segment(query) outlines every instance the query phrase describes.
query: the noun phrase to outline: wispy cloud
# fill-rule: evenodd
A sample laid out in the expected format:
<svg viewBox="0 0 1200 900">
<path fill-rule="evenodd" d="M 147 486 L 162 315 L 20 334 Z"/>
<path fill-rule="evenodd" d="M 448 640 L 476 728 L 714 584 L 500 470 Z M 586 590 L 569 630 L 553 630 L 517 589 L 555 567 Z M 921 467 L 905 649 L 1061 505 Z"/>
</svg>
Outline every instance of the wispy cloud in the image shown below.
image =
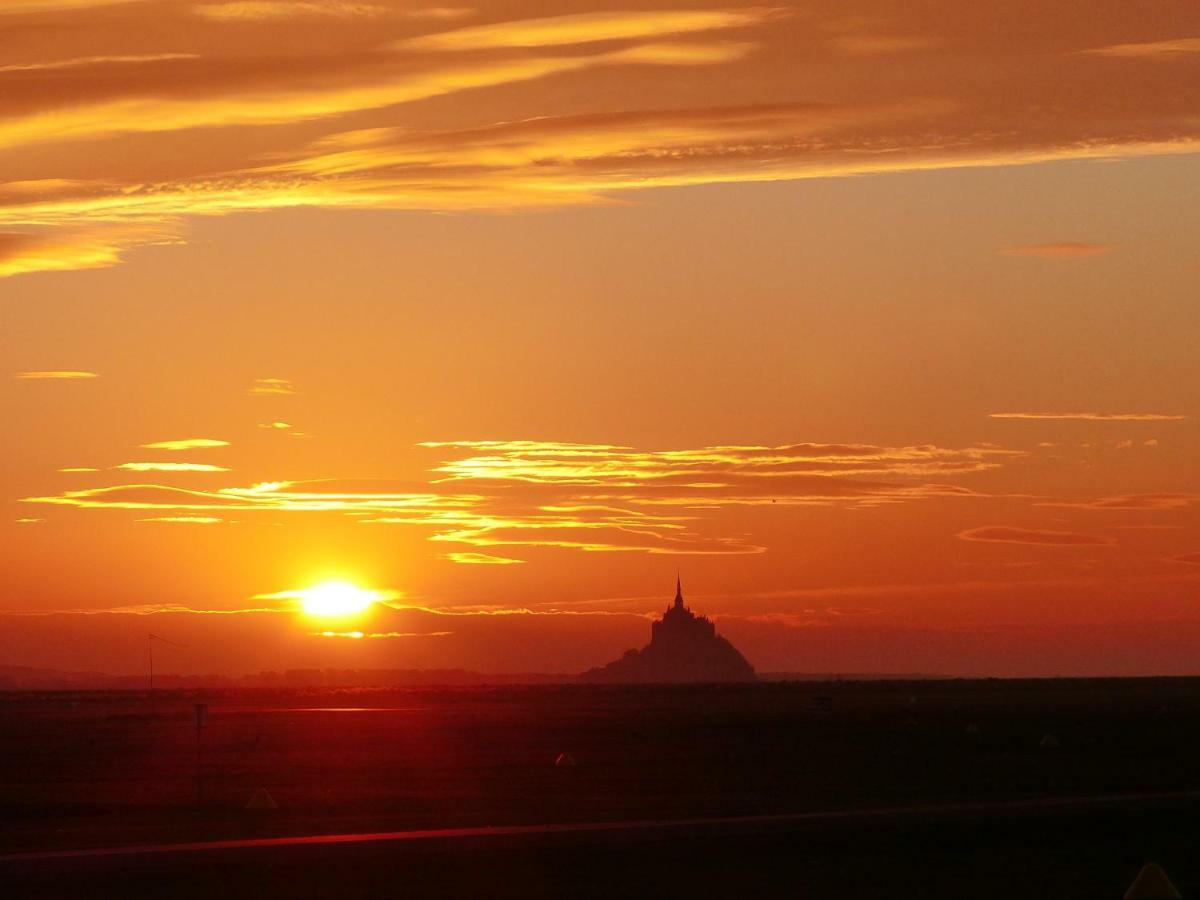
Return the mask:
<svg viewBox="0 0 1200 900">
<path fill-rule="evenodd" d="M 292 380 L 280 378 L 268 377 L 255 379 L 248 392 L 252 394 L 265 395 L 288 395 L 296 393 Z"/>
<path fill-rule="evenodd" d="M 472 552 L 453 552 L 445 554 L 445 558 L 455 563 L 477 565 L 503 565 L 524 564 L 524 560 Z"/>
<path fill-rule="evenodd" d="M 67 467 L 56 470 L 61 473 L 91 473 L 101 471 L 97 468 L 93 467 Z"/>
<path fill-rule="evenodd" d="M 204 525 L 221 523 L 226 521 L 218 517 L 200 516 L 165 516 L 163 517 L 154 517 L 138 519 L 137 521 L 143 523 L 162 523 L 185 524 L 199 524 Z"/>
<path fill-rule="evenodd" d="M 289 436 L 300 437 L 306 436 L 306 433 L 295 429 L 293 425 L 289 423 L 281 421 L 272 421 L 274 422 L 260 423 L 256 424 L 258 428 L 265 429 L 275 432 L 287 433 Z"/>
<path fill-rule="evenodd" d="M 1097 499 L 1077 501 L 1046 501 L 1038 504 L 1044 506 L 1097 510 L 1166 510 L 1183 509 L 1200 502 L 1200 494 L 1159 492 L 1102 497 Z"/>
<path fill-rule="evenodd" d="M 98 378 L 99 374 L 86 371 L 58 370 L 51 370 L 47 371 L 29 371 L 17 373 L 14 377 L 25 380 L 81 380 Z"/>
<path fill-rule="evenodd" d="M 1179 421 L 1187 419 L 1187 415 L 1137 412 L 1130 413 L 1077 412 L 998 412 L 989 414 L 989 418 L 1002 419 L 1105 421 L 1114 422 L 1154 422 Z"/>
<path fill-rule="evenodd" d="M 309 595 L 309 589 L 290 589 L 282 591 L 258 594 L 251 598 L 255 600 L 282 601 L 304 601 Z M 404 597 L 402 592 L 390 589 L 374 590 L 364 590 L 360 592 L 369 596 L 371 601 L 378 603 L 386 603 L 400 600 Z"/>
<path fill-rule="evenodd" d="M 985 526 L 966 530 L 959 533 L 958 538 L 968 541 L 1008 543 L 1041 546 L 1099 546 L 1116 544 L 1115 539 L 1106 537 L 1075 532 L 1033 529 L 1004 526 Z"/>
<path fill-rule="evenodd" d="M 230 2 L 204 3 L 192 5 L 192 12 L 204 18 L 219 21 L 263 21 L 281 19 L 314 17 L 319 18 L 342 18 L 375 17 L 387 14 L 389 10 L 387 6 L 346 0 L 230 0 Z"/>
<path fill-rule="evenodd" d="M 1000 466 L 1004 460 L 1025 455 L 1022 451 L 982 446 L 954 449 L 933 446 L 889 447 L 870 445 L 808 443 L 776 446 L 734 445 L 675 450 L 639 450 L 624 446 L 527 441 L 422 442 L 422 447 L 467 450 L 475 454 L 441 464 L 433 470 L 449 480 L 492 480 L 629 487 L 651 483 L 674 483 L 687 488 L 723 487 L 749 479 L 782 479 L 788 476 L 921 476 L 982 471 Z"/>
<path fill-rule="evenodd" d="M 331 638 L 344 638 L 357 640 L 366 639 L 409 638 L 432 637 L 442 637 L 451 635 L 455 632 L 449 631 L 421 632 L 391 632 L 335 631 L 324 631 L 320 632 L 313 632 L 312 636 Z"/>
<path fill-rule="evenodd" d="M 432 481 L 418 485 L 330 481 L 298 482 L 278 481 L 203 490 L 157 484 L 105 485 L 25 498 L 25 502 L 77 508 L 144 511 L 160 516 L 224 515 L 232 512 L 341 515 L 371 527 L 397 526 L 429 529 L 428 541 L 459 545 L 444 557 L 460 564 L 514 565 L 525 561 L 492 552 L 499 548 L 689 555 L 742 555 L 762 553 L 766 548 L 741 528 L 731 527 L 723 512 L 749 506 L 783 510 L 800 507 L 867 508 L 894 503 L 989 501 L 990 495 L 939 479 L 990 471 L 1027 454 L 992 446 L 956 448 L 803 443 L 778 446 L 718 446 L 669 450 L 643 450 L 613 445 L 519 440 L 431 442 L 422 447 L 443 452 L 443 460 L 432 465 Z"/>
<path fill-rule="evenodd" d="M 75 10 L 83 10 L 131 3 L 137 0 L 5 0 L 0 6 L 0 15 Z"/>
<path fill-rule="evenodd" d="M 871 56 L 920 51 L 938 46 L 938 40 L 929 37 L 862 33 L 841 36 L 832 39 L 833 46 L 846 53 Z"/>
<path fill-rule="evenodd" d="M 117 65 L 130 65 L 155 62 L 196 59 L 200 58 L 198 54 L 184 53 L 158 53 L 137 55 L 106 55 L 90 56 L 48 61 L 6 65 L 0 66 L 0 74 L 12 72 L 34 72 L 97 67 Z"/>
<path fill-rule="evenodd" d="M 1112 245 L 1101 243 L 1077 242 L 1057 242 L 1049 243 L 1025 245 L 1006 248 L 1000 251 L 1001 255 L 1012 256 L 1037 257 L 1048 259 L 1070 259 L 1091 257 L 1103 255 L 1112 251 Z"/>
<path fill-rule="evenodd" d="M 179 451 L 195 449 L 214 448 L 229 446 L 229 442 L 220 439 L 198 438 L 167 440 L 139 445 L 145 449 L 157 449 L 175 451 Z"/>
<path fill-rule="evenodd" d="M 177 243 L 194 217 L 297 208 L 437 210 L 514 210 L 615 202 L 634 190 L 1070 159 L 1105 159 L 1196 151 L 1200 135 L 1186 75 L 1175 65 L 1141 65 L 1135 80 L 1096 55 L 1163 59 L 1195 56 L 1195 36 L 1128 44 L 1145 26 L 1134 5 L 1086 29 L 1075 16 L 1046 16 L 1041 22 L 1036 53 L 1023 35 L 999 28 L 983 38 L 955 0 L 937 0 L 894 20 L 835 5 L 794 11 L 785 5 L 605 9 L 580 1 L 566 15 L 530 17 L 531 5 L 480 8 L 480 24 L 456 21 L 476 10 L 454 6 L 415 6 L 383 0 L 185 0 L 157 3 L 104 0 L 4 0 L 0 15 L 20 14 L 33 33 L 54 34 L 69 10 L 73 26 L 98 36 L 86 55 L 53 49 L 54 41 L 30 42 L 0 70 L 0 152 L 21 155 L 22 180 L 0 184 L 0 276 L 113 266 L 146 244 Z M 400 113 L 402 105 L 463 96 L 453 129 L 424 130 Z M 1060 243 L 1011 248 L 1016 254 L 1060 258 L 1097 255 L 1106 244 Z M 922 65 L 906 67 L 905 78 L 878 79 L 876 56 L 919 51 Z M 804 59 L 806 103 L 779 103 L 796 95 L 794 73 L 777 61 Z M 189 144 L 206 152 L 181 152 L 166 135 L 201 130 Z M 1093 45 L 1091 61 L 1069 50 L 1078 65 L 1062 66 L 1062 49 Z M 703 107 L 685 108 L 683 96 L 706 97 Z M 658 68 L 673 72 L 670 80 L 645 77 Z M 1016 53 L 1025 62 L 1019 74 L 1008 64 Z M 264 56 L 262 45 L 288 49 Z M 622 110 L 616 97 L 637 97 Z"/>
<path fill-rule="evenodd" d="M 1174 557 L 1173 561 L 1187 564 L 1200 565 L 1200 552 L 1191 552 Z"/>
<path fill-rule="evenodd" d="M 625 41 L 752 26 L 777 17 L 784 11 L 778 8 L 750 7 L 734 9 L 655 11 L 598 12 L 505 22 L 471 27 L 408 39 L 397 45 L 403 49 L 426 50 L 472 50 L 558 46 L 609 41 Z"/>
<path fill-rule="evenodd" d="M 390 17 L 430 21 L 450 21 L 471 16 L 476 11 L 468 7 L 435 6 L 414 8 L 387 3 L 358 2 L 354 0 L 225 0 L 225 2 L 194 3 L 191 7 L 192 14 L 211 21 L 231 23 L 268 23 L 280 20 L 303 19 L 371 19 Z"/>
<path fill-rule="evenodd" d="M 151 224 L 99 224 L 104 216 L 88 214 L 98 223 L 82 229 L 46 230 L 0 233 L 0 278 L 36 273 L 57 272 L 108 268 L 118 264 L 128 251 L 145 246 L 179 243 L 172 230 L 173 224 L 165 217 Z M 39 216 L 27 217 L 18 214 L 17 219 L 28 225 L 44 226 L 48 223 Z M 11 212 L 6 216 L 0 203 L 0 228 L 12 217 Z M 67 224 L 61 217 L 51 215 L 49 225 Z"/>
<path fill-rule="evenodd" d="M 127 462 L 114 467 L 123 470 L 139 472 L 206 472 L 213 473 L 230 471 L 227 468 L 210 464 L 196 463 L 162 462 Z"/>
<path fill-rule="evenodd" d="M 1200 37 L 1188 37 L 1150 42 L 1124 43 L 1089 49 L 1081 52 L 1096 55 L 1121 58 L 1159 60 L 1172 60 L 1200 53 Z"/>
</svg>

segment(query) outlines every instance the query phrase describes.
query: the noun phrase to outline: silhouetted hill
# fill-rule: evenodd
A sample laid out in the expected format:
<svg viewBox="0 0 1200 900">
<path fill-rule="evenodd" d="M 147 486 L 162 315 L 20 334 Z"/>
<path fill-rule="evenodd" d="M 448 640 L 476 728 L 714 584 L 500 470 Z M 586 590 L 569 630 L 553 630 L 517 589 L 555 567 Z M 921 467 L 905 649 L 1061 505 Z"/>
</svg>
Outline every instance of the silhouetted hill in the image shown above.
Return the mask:
<svg viewBox="0 0 1200 900">
<path fill-rule="evenodd" d="M 754 669 L 730 642 L 716 633 L 714 624 L 705 617 L 696 615 L 683 604 L 681 587 L 677 582 L 677 590 L 673 605 L 668 608 L 661 619 L 653 622 L 651 643 L 640 650 L 631 649 L 620 659 L 600 668 L 591 669 L 580 677 L 582 681 L 600 683 L 719 682 L 743 682 L 756 680 Z"/>
</svg>

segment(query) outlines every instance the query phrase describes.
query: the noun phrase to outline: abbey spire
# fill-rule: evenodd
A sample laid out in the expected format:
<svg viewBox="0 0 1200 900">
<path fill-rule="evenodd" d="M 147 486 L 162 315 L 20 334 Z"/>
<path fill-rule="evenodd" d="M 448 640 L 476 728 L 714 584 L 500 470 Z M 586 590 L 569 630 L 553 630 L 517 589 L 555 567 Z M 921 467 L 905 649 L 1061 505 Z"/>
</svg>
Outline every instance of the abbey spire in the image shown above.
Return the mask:
<svg viewBox="0 0 1200 900">
<path fill-rule="evenodd" d="M 631 649 L 619 659 L 605 666 L 587 671 L 580 678 L 586 682 L 625 683 L 754 681 L 756 677 L 752 666 L 726 639 L 717 634 L 714 623 L 706 616 L 698 615 L 684 605 L 681 578 L 677 572 L 675 598 L 660 618 L 651 623 L 651 643 L 640 649 Z"/>
</svg>

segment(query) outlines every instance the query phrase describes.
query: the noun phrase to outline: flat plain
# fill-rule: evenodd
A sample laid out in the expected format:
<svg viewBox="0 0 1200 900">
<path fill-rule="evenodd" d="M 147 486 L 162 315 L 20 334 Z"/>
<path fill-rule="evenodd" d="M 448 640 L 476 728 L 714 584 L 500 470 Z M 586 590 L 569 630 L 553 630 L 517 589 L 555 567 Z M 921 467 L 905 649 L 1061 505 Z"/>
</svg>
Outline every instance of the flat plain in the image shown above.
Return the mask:
<svg viewBox="0 0 1200 900">
<path fill-rule="evenodd" d="M 146 692 L 13 693 L 0 697 L 0 853 L 10 856 L 49 851 L 326 834 L 574 823 L 661 822 L 881 810 L 870 822 L 705 832 L 642 839 L 631 832 L 620 858 L 649 872 L 674 857 L 701 856 L 656 875 L 714 888 L 712 843 L 732 853 L 728 890 L 757 884 L 764 896 L 787 895 L 790 880 L 816 887 L 857 884 L 855 896 L 873 896 L 870 878 L 933 879 L 913 895 L 938 896 L 939 877 L 949 893 L 984 870 L 1043 883 L 1100 870 L 1115 897 L 1144 861 L 1159 859 L 1181 886 L 1200 886 L 1197 845 L 1200 780 L 1200 679 L 1012 681 L 788 682 L 730 686 L 623 687 L 561 686 L 388 690 L 287 690 L 159 692 L 153 701 Z M 576 843 L 547 850 L 568 870 L 561 881 L 539 881 L 547 896 L 611 889 L 638 894 L 627 884 L 606 884 L 618 869 L 585 873 L 613 849 L 601 852 Z M 500 855 L 485 847 L 469 851 L 474 862 L 496 865 L 491 894 L 542 896 L 506 870 L 530 852 L 514 845 Z M 1132 797 L 1093 815 L 1058 816 L 1054 800 Z M 967 823 L 939 824 L 913 810 L 964 809 Z M 973 886 L 971 896 L 1003 896 L 1004 876 Z M 246 809 L 261 789 L 278 808 Z M 321 847 L 304 855 L 308 861 L 351 852 Z M 209 708 L 197 740 L 194 706 Z M 992 811 L 1027 801 L 1033 804 L 1017 815 Z M 456 864 L 426 879 L 461 877 Z M 412 849 L 386 855 L 391 862 L 420 855 Z M 445 881 L 437 893 L 453 896 L 457 882 Z M 1016 846 L 1025 862 L 1012 869 Z"/>
</svg>

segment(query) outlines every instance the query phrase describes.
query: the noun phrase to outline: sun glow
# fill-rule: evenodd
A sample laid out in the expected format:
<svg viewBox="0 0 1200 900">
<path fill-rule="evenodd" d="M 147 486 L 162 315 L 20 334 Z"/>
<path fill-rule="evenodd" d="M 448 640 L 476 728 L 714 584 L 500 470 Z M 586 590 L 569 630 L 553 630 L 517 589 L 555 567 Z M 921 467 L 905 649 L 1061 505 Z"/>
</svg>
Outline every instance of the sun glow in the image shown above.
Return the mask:
<svg viewBox="0 0 1200 900">
<path fill-rule="evenodd" d="M 365 612 L 374 603 L 381 599 L 379 592 L 361 588 L 344 582 L 330 581 L 294 593 L 297 598 L 304 613 L 316 617 L 343 617 Z"/>
</svg>

